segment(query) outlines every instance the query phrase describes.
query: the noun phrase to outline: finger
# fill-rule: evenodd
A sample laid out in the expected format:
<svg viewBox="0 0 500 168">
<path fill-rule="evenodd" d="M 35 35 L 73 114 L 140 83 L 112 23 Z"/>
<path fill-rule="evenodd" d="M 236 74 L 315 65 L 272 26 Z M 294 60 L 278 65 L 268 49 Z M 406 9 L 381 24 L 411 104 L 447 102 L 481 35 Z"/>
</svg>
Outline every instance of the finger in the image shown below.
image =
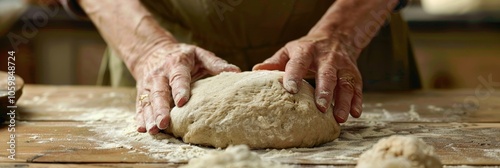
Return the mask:
<svg viewBox="0 0 500 168">
<path fill-rule="evenodd" d="M 284 52 L 285 50 L 285 48 L 281 48 L 283 49 L 278 50 L 273 56 L 265 60 L 263 63 L 257 64 L 251 69 L 254 70 L 275 70 L 284 71 L 285 69 L 286 63 L 287 63 L 289 59 L 288 55 Z"/>
<path fill-rule="evenodd" d="M 143 133 L 147 132 L 144 118 L 143 116 L 144 112 L 143 108 L 141 105 L 142 101 L 140 99 L 141 95 L 143 94 L 142 89 L 139 89 L 140 88 L 138 85 L 137 89 L 138 88 L 136 103 L 136 112 L 135 119 L 137 127 L 137 131 Z"/>
<path fill-rule="evenodd" d="M 356 78 L 355 79 L 354 90 L 354 94 L 351 105 L 351 115 L 356 118 L 360 117 L 362 112 L 362 103 L 363 99 L 362 92 L 362 87 L 363 87 L 361 75 L 360 75 Z M 358 74 L 360 74 L 358 69 Z"/>
<path fill-rule="evenodd" d="M 188 101 L 190 94 L 191 71 L 194 65 L 193 57 L 188 55 L 183 55 L 178 57 L 177 56 L 176 64 L 173 65 L 174 67 L 170 69 L 168 76 L 169 82 L 172 89 L 172 95 L 175 105 L 180 107 L 184 105 Z M 158 87 L 167 87 L 169 83 L 164 83 L 165 85 Z"/>
<path fill-rule="evenodd" d="M 154 115 L 152 107 L 149 102 L 148 104 L 145 104 L 143 108 L 144 108 L 144 116 L 145 120 L 146 128 L 149 134 L 155 135 L 156 134 L 160 131 L 158 127 L 156 125 Z"/>
<path fill-rule="evenodd" d="M 216 75 L 222 72 L 241 72 L 240 68 L 232 64 L 226 63 L 228 62 L 216 56 L 212 53 L 208 51 L 204 50 L 200 48 L 196 48 L 195 50 L 196 56 L 197 57 L 208 72 L 208 73 L 212 75 Z"/>
<path fill-rule="evenodd" d="M 356 117 L 354 118 L 359 118 L 361 116 L 362 112 L 362 99 L 363 101 L 362 90 L 360 89 L 355 89 L 354 94 L 351 105 L 351 116 Z"/>
<path fill-rule="evenodd" d="M 144 109 L 142 105 L 143 101 L 142 99 L 142 95 L 148 95 L 148 93 L 149 91 L 143 88 L 140 81 L 139 83 L 138 81 L 136 88 L 137 88 L 136 103 L 136 112 L 135 119 L 137 127 L 137 131 L 143 133 L 147 132 L 144 116 Z"/>
<path fill-rule="evenodd" d="M 290 59 L 286 65 L 285 70 L 285 72 L 283 80 L 283 84 L 286 90 L 291 93 L 297 93 L 299 90 L 303 78 L 307 73 L 312 61 L 313 57 L 309 49 L 303 48 L 299 46 L 294 49 L 293 49 L 288 52 L 284 51 L 289 55 Z"/>
<path fill-rule="evenodd" d="M 334 115 L 337 121 L 337 122 L 342 123 L 346 121 L 347 121 L 348 116 L 351 109 L 351 102 L 353 98 L 354 93 L 354 89 L 352 84 L 350 83 L 358 82 L 360 81 L 354 81 L 352 73 L 344 71 L 339 71 L 338 76 L 338 80 L 337 85 L 335 89 L 335 96 Z"/>
<path fill-rule="evenodd" d="M 332 101 L 333 97 L 334 90 L 337 84 L 337 71 L 333 66 L 334 64 L 330 61 L 323 61 L 325 62 L 320 62 L 316 63 L 318 67 L 318 71 L 316 74 L 316 88 L 315 90 L 316 104 L 319 110 L 323 112 L 326 112 Z"/>
<path fill-rule="evenodd" d="M 154 77 L 152 81 L 154 81 L 153 86 L 151 90 L 151 104 L 153 112 L 153 116 L 156 126 L 160 129 L 166 129 L 169 124 L 170 118 L 170 112 L 171 108 L 170 103 L 172 100 L 171 93 L 169 87 L 168 79 L 167 78 L 162 76 L 159 76 L 155 78 Z"/>
<path fill-rule="evenodd" d="M 143 115 L 145 113 L 140 112 L 142 113 L 136 113 L 135 120 L 136 118 L 136 123 L 138 126 L 137 131 L 141 133 L 143 133 L 147 132 Z"/>
</svg>

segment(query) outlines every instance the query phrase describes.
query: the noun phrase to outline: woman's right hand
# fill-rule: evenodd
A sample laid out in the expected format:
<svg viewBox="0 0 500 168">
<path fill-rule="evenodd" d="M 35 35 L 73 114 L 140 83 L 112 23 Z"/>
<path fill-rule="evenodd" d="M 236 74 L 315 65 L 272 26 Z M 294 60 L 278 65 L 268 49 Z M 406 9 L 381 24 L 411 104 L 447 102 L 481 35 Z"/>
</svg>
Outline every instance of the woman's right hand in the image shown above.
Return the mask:
<svg viewBox="0 0 500 168">
<path fill-rule="evenodd" d="M 190 94 L 190 83 L 202 77 L 207 74 L 215 75 L 225 71 L 239 72 L 241 70 L 236 66 L 228 63 L 224 60 L 216 56 L 212 53 L 196 46 L 173 42 L 163 42 L 159 43 L 155 43 L 143 57 L 136 60 L 134 64 L 128 67 L 132 67 L 131 72 L 137 81 L 136 121 L 138 125 L 138 132 L 148 132 L 151 134 L 155 134 L 169 126 L 170 118 L 170 110 L 175 106 L 181 107 L 189 100 Z"/>
</svg>

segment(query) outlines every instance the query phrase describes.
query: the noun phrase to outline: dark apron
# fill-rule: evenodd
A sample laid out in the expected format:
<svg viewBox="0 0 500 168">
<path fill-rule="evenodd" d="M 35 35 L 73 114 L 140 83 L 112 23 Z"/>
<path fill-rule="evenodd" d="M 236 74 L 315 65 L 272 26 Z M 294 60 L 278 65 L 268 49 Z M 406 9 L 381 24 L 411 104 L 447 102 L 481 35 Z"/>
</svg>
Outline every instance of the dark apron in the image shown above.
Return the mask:
<svg viewBox="0 0 500 168">
<path fill-rule="evenodd" d="M 331 5 L 334 0 L 293 0 L 279 1 L 257 0 L 248 1 L 242 0 L 206 0 L 202 1 L 196 0 L 142 0 L 143 4 L 152 12 L 160 24 L 182 42 L 192 44 L 213 52 L 218 56 L 239 67 L 243 70 L 251 70 L 252 66 L 263 61 L 271 56 L 288 42 L 304 36 L 312 28 Z M 378 34 L 364 50 L 358 60 L 358 66 L 363 76 L 364 90 L 368 91 L 397 90 L 404 90 L 420 88 L 420 82 L 409 39 L 407 26 L 399 14 L 392 14 L 390 23 L 382 28 Z M 122 62 L 109 49 L 105 55 L 99 81 L 100 85 L 125 86 L 135 86 L 134 81 Z"/>
</svg>

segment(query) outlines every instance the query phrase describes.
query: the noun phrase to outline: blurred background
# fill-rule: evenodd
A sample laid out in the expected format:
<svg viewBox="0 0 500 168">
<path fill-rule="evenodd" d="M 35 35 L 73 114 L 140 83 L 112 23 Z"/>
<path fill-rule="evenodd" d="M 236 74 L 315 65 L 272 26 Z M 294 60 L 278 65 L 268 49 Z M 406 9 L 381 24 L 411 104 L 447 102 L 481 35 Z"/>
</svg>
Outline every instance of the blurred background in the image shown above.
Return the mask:
<svg viewBox="0 0 500 168">
<path fill-rule="evenodd" d="M 424 89 L 442 89 L 475 88 L 482 83 L 477 79 L 482 76 L 487 79 L 490 74 L 495 82 L 500 82 L 500 0 L 413 0 L 409 6 L 402 11 L 403 16 L 407 20 L 410 27 L 412 41 L 422 82 Z M 95 85 L 103 52 L 107 46 L 92 23 L 88 20 L 78 19 L 68 15 L 61 6 L 55 13 L 55 8 L 50 8 L 29 4 L 22 0 L 0 0 L 0 51 L 2 58 L 6 57 L 7 51 L 12 50 L 11 40 L 18 40 L 16 59 L 16 73 L 24 79 L 27 84 L 76 85 Z M 33 23 L 36 31 L 32 31 L 25 27 L 26 22 Z M 2 60 L 0 70 L 6 71 L 6 63 Z M 48 16 L 48 21 L 44 23 L 44 16 Z"/>
</svg>

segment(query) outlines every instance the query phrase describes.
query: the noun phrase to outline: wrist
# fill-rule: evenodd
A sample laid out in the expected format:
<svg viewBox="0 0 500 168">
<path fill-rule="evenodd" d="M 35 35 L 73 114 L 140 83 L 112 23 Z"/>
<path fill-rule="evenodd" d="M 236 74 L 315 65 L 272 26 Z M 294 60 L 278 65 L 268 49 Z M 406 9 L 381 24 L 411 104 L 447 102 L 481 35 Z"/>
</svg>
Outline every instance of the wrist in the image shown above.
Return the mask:
<svg viewBox="0 0 500 168">
<path fill-rule="evenodd" d="M 310 30 L 309 34 L 322 34 L 339 38 L 341 38 L 346 44 L 351 45 L 360 50 L 364 49 L 382 26 L 382 25 L 386 24 L 386 21 L 390 14 L 399 2 L 399 0 L 372 0 L 368 1 L 360 0 L 336 0 L 333 4 L 315 26 Z"/>
<path fill-rule="evenodd" d="M 340 31 L 335 31 L 319 30 L 319 29 L 315 31 L 310 31 L 304 39 L 313 39 L 307 41 L 317 42 L 321 41 L 322 42 L 327 42 L 323 44 L 328 44 L 327 46 L 323 46 L 327 50 L 331 50 L 341 54 L 341 55 L 349 57 L 351 60 L 356 61 L 362 51 L 362 48 L 356 47 L 352 37 L 348 34 Z"/>
<path fill-rule="evenodd" d="M 139 65 L 145 64 L 143 62 L 149 58 L 143 58 L 150 55 L 161 47 L 174 43 L 177 43 L 177 40 L 167 31 L 160 26 L 152 16 L 144 16 L 135 27 L 134 36 L 131 36 L 131 39 L 125 42 L 118 45 L 118 52 L 120 56 L 132 74 L 136 77 L 136 74 L 142 73 L 142 71 Z"/>
</svg>

